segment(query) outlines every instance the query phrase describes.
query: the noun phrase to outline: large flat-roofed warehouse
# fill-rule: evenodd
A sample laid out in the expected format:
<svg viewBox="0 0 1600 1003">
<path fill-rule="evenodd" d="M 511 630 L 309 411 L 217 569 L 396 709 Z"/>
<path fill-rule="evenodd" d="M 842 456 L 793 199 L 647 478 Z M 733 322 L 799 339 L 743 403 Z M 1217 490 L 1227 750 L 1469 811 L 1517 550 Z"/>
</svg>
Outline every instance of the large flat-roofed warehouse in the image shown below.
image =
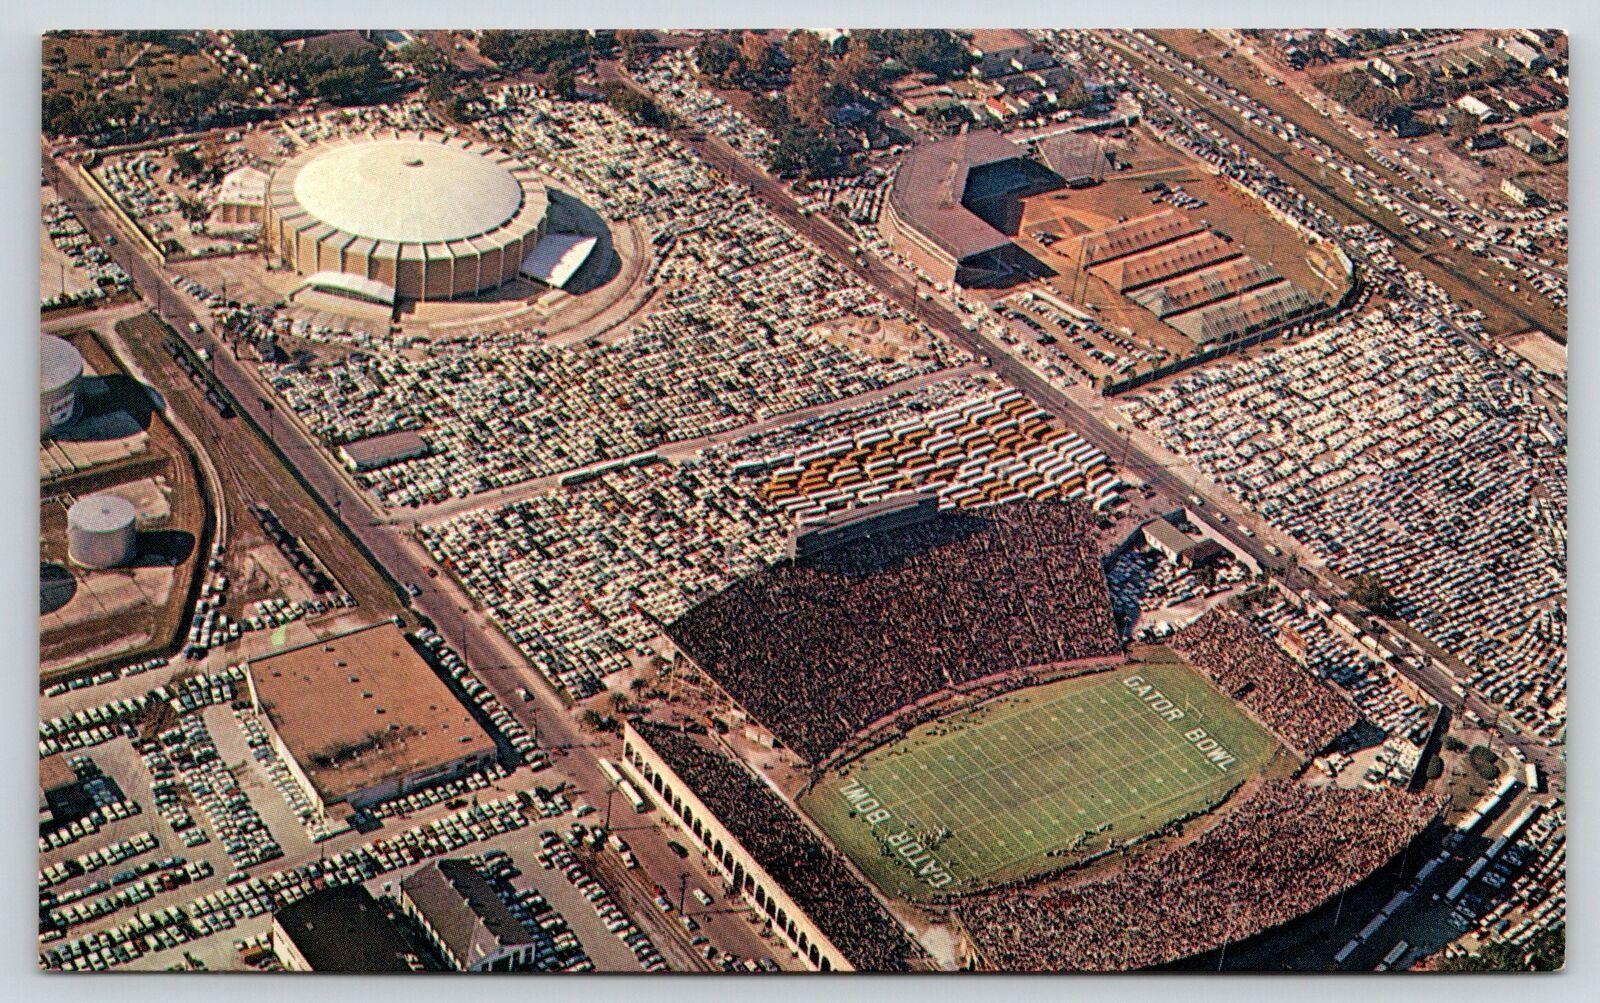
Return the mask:
<svg viewBox="0 0 1600 1003">
<path fill-rule="evenodd" d="M 247 673 L 252 706 L 266 717 L 277 750 L 314 803 L 325 812 L 339 803 L 357 809 L 484 768 L 495 759 L 496 744 L 409 643 L 396 624 L 387 621 L 252 660 Z"/>
<path fill-rule="evenodd" d="M 316 144 L 275 169 L 266 185 L 265 241 L 272 256 L 321 290 L 379 302 L 441 300 L 478 294 L 514 280 L 545 234 L 549 203 L 547 191 L 530 170 L 507 153 L 481 144 L 439 137 L 371 134 Z"/>
<path fill-rule="evenodd" d="M 890 191 L 882 226 L 891 244 L 939 282 L 971 286 L 1001 285 L 1043 272 L 1045 266 L 1013 244 L 1007 232 L 1015 233 L 1020 220 L 1020 198 L 1061 187 L 1061 177 L 1028 158 L 1024 150 L 994 131 L 982 130 L 916 147 L 904 156 Z"/>
</svg>

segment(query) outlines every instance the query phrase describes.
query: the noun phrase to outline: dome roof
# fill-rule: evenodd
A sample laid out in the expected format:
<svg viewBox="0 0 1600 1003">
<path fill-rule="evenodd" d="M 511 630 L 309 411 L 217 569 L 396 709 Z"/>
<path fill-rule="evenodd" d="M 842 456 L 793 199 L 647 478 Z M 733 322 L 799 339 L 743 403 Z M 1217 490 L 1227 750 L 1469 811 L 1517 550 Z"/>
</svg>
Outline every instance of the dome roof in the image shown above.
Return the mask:
<svg viewBox="0 0 1600 1003">
<path fill-rule="evenodd" d="M 447 242 L 480 235 L 498 228 L 514 217 L 523 203 L 523 187 L 507 167 L 479 153 L 456 146 L 423 140 L 385 139 L 330 146 L 302 164 L 293 182 L 294 198 L 309 214 L 337 229 L 376 240 L 409 243 Z"/>
<path fill-rule="evenodd" d="M 67 341 L 53 335 L 41 335 L 41 365 L 40 388 L 42 392 L 54 392 L 69 385 L 83 374 L 84 362 L 80 353 Z"/>
</svg>

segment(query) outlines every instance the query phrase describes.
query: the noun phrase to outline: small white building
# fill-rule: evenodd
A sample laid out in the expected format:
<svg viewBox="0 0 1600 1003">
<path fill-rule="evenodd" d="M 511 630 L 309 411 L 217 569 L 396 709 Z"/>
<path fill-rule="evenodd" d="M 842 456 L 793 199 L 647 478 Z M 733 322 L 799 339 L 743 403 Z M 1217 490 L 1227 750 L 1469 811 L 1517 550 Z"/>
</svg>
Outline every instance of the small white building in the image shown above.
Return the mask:
<svg viewBox="0 0 1600 1003">
<path fill-rule="evenodd" d="M 1474 95 L 1469 94 L 1459 97 L 1455 103 L 1456 107 L 1473 115 L 1483 122 L 1489 122 L 1495 120 L 1498 116 L 1494 109 L 1482 100 Z"/>
</svg>

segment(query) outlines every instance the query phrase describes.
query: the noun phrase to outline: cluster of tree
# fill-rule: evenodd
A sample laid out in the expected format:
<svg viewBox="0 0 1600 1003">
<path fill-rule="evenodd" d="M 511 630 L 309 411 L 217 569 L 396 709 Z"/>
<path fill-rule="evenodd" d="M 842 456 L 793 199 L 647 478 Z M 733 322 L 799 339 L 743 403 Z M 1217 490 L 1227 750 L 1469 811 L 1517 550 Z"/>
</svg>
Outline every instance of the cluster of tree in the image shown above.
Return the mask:
<svg viewBox="0 0 1600 1003">
<path fill-rule="evenodd" d="M 797 107 L 807 112 L 812 111 L 804 101 L 797 101 L 791 97 L 759 96 L 751 104 L 751 117 L 774 136 L 774 147 L 767 166 L 780 177 L 799 177 L 810 180 L 837 175 L 848 167 L 849 160 L 842 145 L 832 130 L 826 127 L 826 110 L 819 119 L 803 120 L 794 112 Z"/>
<path fill-rule="evenodd" d="M 607 81 L 602 87 L 602 93 L 607 103 L 640 124 L 660 128 L 668 127 L 672 120 L 645 94 L 617 81 Z"/>
<path fill-rule="evenodd" d="M 1513 971 L 1560 971 L 1566 963 L 1564 922 L 1538 932 L 1523 947 L 1502 941 L 1487 943 L 1477 952 L 1443 960 L 1435 970 L 1446 972 Z"/>
<path fill-rule="evenodd" d="M 47 91 L 43 96 L 41 112 L 43 130 L 54 136 L 72 136 L 90 134 L 132 122 L 139 111 L 139 102 L 124 94 L 94 94 L 76 95 L 61 91 Z"/>
<path fill-rule="evenodd" d="M 938 29 L 890 29 L 886 30 L 864 30 L 853 33 L 851 37 L 852 48 L 859 44 L 909 71 L 931 74 L 941 81 L 947 81 L 965 75 L 975 60 L 963 40 L 950 31 Z"/>
<path fill-rule="evenodd" d="M 181 55 L 195 54 L 200 50 L 199 33 L 194 32 L 148 30 L 146 31 L 132 31 L 121 33 L 120 38 L 137 45 L 152 44 Z"/>
<path fill-rule="evenodd" d="M 1498 778 L 1502 770 L 1501 762 L 1488 747 L 1483 745 L 1479 745 L 1471 748 L 1468 753 L 1468 761 L 1472 769 L 1481 779 L 1491 782 Z"/>
<path fill-rule="evenodd" d="M 607 32 L 593 35 L 583 30 L 492 30 L 483 32 L 478 42 L 479 53 L 510 72 L 528 68 L 542 73 L 559 60 L 574 66 L 586 65 L 596 54 L 608 51 L 612 41 Z"/>
<path fill-rule="evenodd" d="M 1316 80 L 1317 87 L 1353 112 L 1383 126 L 1408 122 L 1412 110 L 1450 104 L 1469 92 L 1515 83 L 1522 79 L 1522 71 L 1517 65 L 1501 60 L 1489 60 L 1471 77 L 1434 78 L 1423 68 L 1398 86 L 1380 80 L 1364 67 L 1327 74 Z M 1465 123 L 1458 123 L 1452 116 L 1452 130 L 1459 138 L 1471 135 Z M 1470 130 L 1476 131 L 1476 119 Z"/>
<path fill-rule="evenodd" d="M 1351 577 L 1350 597 L 1372 613 L 1383 616 L 1393 615 L 1394 607 L 1394 598 L 1391 591 L 1377 575 L 1359 573 Z"/>
<path fill-rule="evenodd" d="M 603 715 L 592 708 L 584 710 L 580 715 L 580 723 L 586 730 L 597 733 L 621 732 L 621 725 L 617 718 L 609 714 Z"/>
<path fill-rule="evenodd" d="M 233 46 L 259 66 L 264 81 L 292 86 L 302 93 L 339 105 L 371 103 L 381 99 L 392 87 L 393 81 L 383 61 L 381 48 L 374 46 L 342 50 L 314 47 L 309 50 L 289 51 L 282 47 L 284 42 L 307 35 L 305 31 L 268 31 L 248 30 L 233 35 Z"/>
<path fill-rule="evenodd" d="M 459 122 L 471 121 L 473 104 L 483 97 L 481 87 L 475 80 L 464 80 L 452 59 L 437 45 L 427 39 L 418 39 L 399 51 L 399 61 L 414 70 L 426 80 L 425 99 L 444 116 Z"/>
</svg>

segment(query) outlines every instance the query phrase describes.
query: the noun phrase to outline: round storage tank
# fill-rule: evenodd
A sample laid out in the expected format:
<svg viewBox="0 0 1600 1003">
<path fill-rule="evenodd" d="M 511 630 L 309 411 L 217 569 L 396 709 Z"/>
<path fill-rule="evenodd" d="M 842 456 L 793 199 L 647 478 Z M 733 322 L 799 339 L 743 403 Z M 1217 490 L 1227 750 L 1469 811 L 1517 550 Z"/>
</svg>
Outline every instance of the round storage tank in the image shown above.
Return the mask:
<svg viewBox="0 0 1600 1003">
<path fill-rule="evenodd" d="M 43 334 L 41 340 L 40 408 L 39 417 L 41 438 L 71 422 L 76 412 L 78 383 L 84 371 L 84 363 L 81 355 L 70 343 L 56 336 Z"/>
<path fill-rule="evenodd" d="M 105 569 L 127 564 L 136 553 L 136 511 L 132 503 L 122 497 L 106 494 L 85 496 L 74 503 L 68 511 L 68 532 L 69 556 L 75 563 L 88 568 Z"/>
</svg>

